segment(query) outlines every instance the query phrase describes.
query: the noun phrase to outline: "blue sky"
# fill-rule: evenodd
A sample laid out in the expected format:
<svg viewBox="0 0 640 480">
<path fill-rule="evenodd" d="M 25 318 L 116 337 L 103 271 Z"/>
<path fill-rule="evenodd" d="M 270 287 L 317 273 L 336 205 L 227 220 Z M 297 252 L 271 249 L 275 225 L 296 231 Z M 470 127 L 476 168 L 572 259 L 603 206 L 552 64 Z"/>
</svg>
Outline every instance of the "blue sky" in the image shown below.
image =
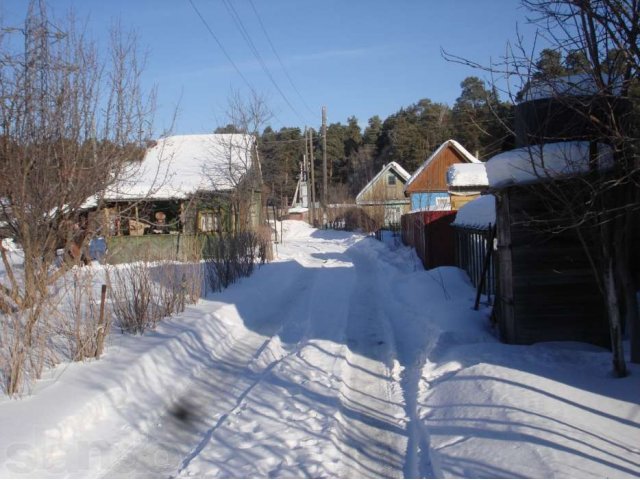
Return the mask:
<svg viewBox="0 0 640 480">
<path fill-rule="evenodd" d="M 322 104 L 328 107 L 328 122 L 344 122 L 354 114 L 363 128 L 371 116 L 379 114 L 382 118 L 422 98 L 453 104 L 460 92 L 459 84 L 468 75 L 484 75 L 468 67 L 444 61 L 440 48 L 482 63 L 504 56 L 506 42 L 516 37 L 516 24 L 525 36 L 532 37 L 532 28 L 526 24 L 526 13 L 516 0 L 326 0 L 322 2 L 307 2 L 299 0 L 252 0 L 259 17 L 254 13 L 249 0 L 229 0 L 260 54 L 268 70 L 287 100 L 280 94 L 243 38 L 224 0 L 192 0 L 243 75 L 255 90 L 266 97 L 274 116 L 270 123 L 275 128 L 320 124 Z M 146 86 L 156 85 L 158 89 L 157 132 L 167 126 L 179 102 L 179 113 L 174 133 L 205 133 L 224 123 L 227 100 L 233 89 L 246 94 L 248 88 L 207 30 L 188 0 L 57 0 L 48 2 L 55 15 L 62 17 L 71 6 L 80 18 L 88 18 L 88 30 L 96 38 L 105 40 L 110 23 L 120 18 L 125 28 L 136 29 L 141 45 L 150 52 L 144 78 Z M 6 25 L 14 25 L 23 20 L 27 6 L 27 0 L 5 0 L 0 7 Z M 263 33 L 261 20 L 285 68 L 285 72 Z"/>
</svg>

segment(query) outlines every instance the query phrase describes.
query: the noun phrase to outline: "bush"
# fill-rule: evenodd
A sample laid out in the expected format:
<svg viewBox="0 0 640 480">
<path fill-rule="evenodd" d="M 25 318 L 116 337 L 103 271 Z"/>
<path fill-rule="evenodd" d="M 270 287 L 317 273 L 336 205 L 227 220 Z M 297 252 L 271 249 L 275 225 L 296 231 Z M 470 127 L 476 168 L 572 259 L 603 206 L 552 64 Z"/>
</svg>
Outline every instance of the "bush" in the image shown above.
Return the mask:
<svg viewBox="0 0 640 480">
<path fill-rule="evenodd" d="M 324 227 L 339 230 L 354 231 L 359 230 L 363 232 L 373 232 L 380 228 L 379 222 L 377 222 L 368 215 L 363 209 L 356 207 L 349 207 L 345 208 L 333 209 L 328 210 L 328 220 Z"/>
<path fill-rule="evenodd" d="M 69 317 L 61 321 L 65 330 L 64 335 L 69 343 L 70 358 L 74 361 L 79 361 L 89 358 L 98 358 L 103 352 L 105 339 L 109 331 L 111 323 L 111 316 L 109 312 L 101 309 L 102 298 L 96 296 L 94 290 L 94 276 L 92 270 L 77 268 L 72 271 L 72 285 L 65 297 L 67 305 L 66 313 Z"/>
<path fill-rule="evenodd" d="M 240 278 L 251 275 L 257 262 L 264 263 L 270 252 L 270 237 L 265 239 L 265 235 L 260 235 L 253 232 L 240 232 L 232 236 L 224 237 L 206 237 L 205 243 L 203 247 L 203 255 L 205 266 L 205 275 L 209 291 L 220 291 L 234 283 Z"/>
<path fill-rule="evenodd" d="M 200 263 L 183 263 L 170 261 L 154 262 L 141 261 L 133 263 L 120 265 L 111 269 L 108 276 L 110 296 L 113 314 L 122 333 L 142 334 L 147 329 L 153 329 L 162 318 L 183 312 L 187 303 L 195 303 L 200 295 L 202 280 L 202 269 Z"/>
<path fill-rule="evenodd" d="M 109 272 L 108 281 L 112 310 L 122 332 L 137 334 L 142 333 L 148 328 L 155 328 L 159 319 L 160 309 L 153 304 L 154 287 L 151 277 L 151 271 L 147 262 L 135 262 L 137 263 L 126 264 L 113 269 Z"/>
</svg>

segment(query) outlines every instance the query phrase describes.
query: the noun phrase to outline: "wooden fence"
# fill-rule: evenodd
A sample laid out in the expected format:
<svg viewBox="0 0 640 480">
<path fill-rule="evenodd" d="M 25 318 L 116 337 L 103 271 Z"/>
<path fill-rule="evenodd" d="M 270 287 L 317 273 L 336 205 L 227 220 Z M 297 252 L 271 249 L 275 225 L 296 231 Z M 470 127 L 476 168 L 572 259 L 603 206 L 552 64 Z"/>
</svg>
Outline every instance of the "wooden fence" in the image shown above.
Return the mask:
<svg viewBox="0 0 640 480">
<path fill-rule="evenodd" d="M 486 228 L 473 228 L 454 226 L 455 258 L 455 265 L 468 273 L 472 283 L 480 293 L 486 295 L 490 304 L 492 295 L 495 300 L 496 288 L 496 255 L 493 255 L 493 246 L 495 235 L 495 227 L 490 225 Z"/>
</svg>

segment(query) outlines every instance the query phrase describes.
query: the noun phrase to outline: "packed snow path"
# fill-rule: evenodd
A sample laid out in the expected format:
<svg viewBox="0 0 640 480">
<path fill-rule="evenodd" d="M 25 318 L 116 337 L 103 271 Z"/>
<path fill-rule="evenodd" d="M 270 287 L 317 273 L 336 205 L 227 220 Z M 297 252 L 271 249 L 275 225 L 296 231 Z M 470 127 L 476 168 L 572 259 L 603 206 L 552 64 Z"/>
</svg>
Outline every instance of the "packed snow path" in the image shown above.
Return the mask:
<svg viewBox="0 0 640 480">
<path fill-rule="evenodd" d="M 361 242 L 362 238 L 335 232 L 317 232 L 311 237 L 303 230 L 298 239 L 293 231 L 279 247 L 279 261 L 262 269 L 245 282 L 253 283 L 256 290 L 231 288 L 210 305 L 210 312 L 202 320 L 218 323 L 224 331 L 225 344 L 212 349 L 212 359 L 171 411 L 157 422 L 156 427 L 147 432 L 147 440 L 121 458 L 104 473 L 106 477 L 135 475 L 217 477 L 403 477 L 407 445 L 407 422 L 392 329 L 384 304 L 388 297 L 388 286 L 378 273 L 378 259 Z"/>
</svg>

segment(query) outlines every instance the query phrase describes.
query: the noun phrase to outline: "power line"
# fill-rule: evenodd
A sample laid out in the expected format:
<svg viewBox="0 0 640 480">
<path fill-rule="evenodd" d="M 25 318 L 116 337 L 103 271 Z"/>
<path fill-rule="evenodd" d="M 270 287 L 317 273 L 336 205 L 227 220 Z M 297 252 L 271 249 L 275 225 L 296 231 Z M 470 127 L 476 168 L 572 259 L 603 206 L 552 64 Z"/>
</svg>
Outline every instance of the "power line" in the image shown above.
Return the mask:
<svg viewBox="0 0 640 480">
<path fill-rule="evenodd" d="M 287 105 L 303 124 L 306 123 L 302 116 L 292 104 L 283 91 L 280 86 L 271 73 L 245 27 L 239 15 L 229 0 L 222 0 L 248 46 L 258 61 L 261 67 Z"/>
<path fill-rule="evenodd" d="M 296 86 L 288 72 L 270 37 L 255 6 L 253 0 L 249 0 L 249 4 L 250 4 L 257 18 L 263 32 L 273 52 L 277 59 L 289 82 L 307 110 L 308 110 L 311 115 L 316 115 L 306 102 L 304 98 Z"/>
<path fill-rule="evenodd" d="M 215 41 L 227 59 L 252 93 L 257 96 L 256 90 L 240 70 L 227 51 L 220 40 L 215 34 L 210 26 L 202 14 L 196 6 L 192 0 L 188 0 L 194 10 L 202 22 L 209 33 Z M 273 117 L 282 124 L 284 125 L 284 122 L 274 113 L 272 113 Z"/>
<path fill-rule="evenodd" d="M 194 10 L 206 28 L 209 33 L 218 45 L 221 50 L 227 59 L 232 65 L 238 74 L 242 79 L 250 90 L 255 94 L 255 90 L 237 66 L 220 41 L 211 28 L 208 23 L 194 3 L 193 0 L 188 0 Z"/>
</svg>

